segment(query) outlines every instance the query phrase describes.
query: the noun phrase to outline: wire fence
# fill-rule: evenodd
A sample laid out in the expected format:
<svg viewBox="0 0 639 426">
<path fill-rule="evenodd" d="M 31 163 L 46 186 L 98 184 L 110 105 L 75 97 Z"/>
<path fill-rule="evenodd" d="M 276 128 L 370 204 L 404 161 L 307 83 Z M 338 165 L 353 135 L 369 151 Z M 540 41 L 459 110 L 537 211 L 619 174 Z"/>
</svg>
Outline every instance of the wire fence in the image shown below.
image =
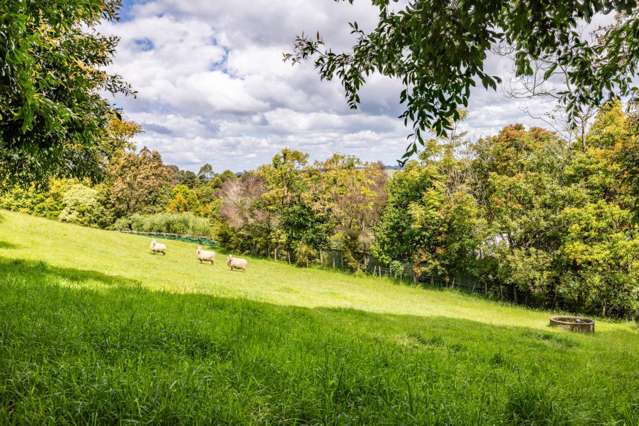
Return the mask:
<svg viewBox="0 0 639 426">
<path fill-rule="evenodd" d="M 410 263 L 404 263 L 400 269 L 393 269 L 385 266 L 369 253 L 355 253 L 362 261 L 358 262 L 358 268 L 353 268 L 345 259 L 344 252 L 340 250 L 324 250 L 319 252 L 319 262 L 312 262 L 312 264 L 319 264 L 324 267 L 353 272 L 358 269 L 367 274 L 380 277 L 388 277 L 394 279 L 415 282 L 419 281 L 416 275 L 413 271 Z M 161 232 L 152 232 L 129 230 L 117 230 L 123 233 L 164 239 L 181 241 L 206 245 L 210 247 L 219 247 L 216 241 L 206 236 L 200 236 Z M 267 253 L 250 253 L 258 256 L 271 258 L 280 261 L 286 261 L 292 264 L 290 256 L 284 251 L 279 251 L 279 257 L 277 251 L 270 251 Z"/>
<path fill-rule="evenodd" d="M 192 243 L 196 243 L 213 247 L 217 246 L 217 243 L 213 240 L 206 236 L 197 236 L 181 234 L 170 233 L 156 232 L 149 232 L 129 230 L 121 230 L 117 232 L 129 234 L 145 236 L 165 239 L 172 240 L 183 241 Z"/>
<path fill-rule="evenodd" d="M 417 283 L 424 280 L 414 272 L 411 262 L 405 262 L 394 268 L 387 267 L 371 254 L 364 252 L 358 252 L 354 253 L 357 258 L 356 267 L 348 262 L 344 251 L 332 249 L 319 251 L 319 258 L 314 262 L 310 262 L 307 266 L 318 265 L 339 270 L 353 272 L 358 270 L 372 276 L 385 277 L 406 282 Z M 149 232 L 129 230 L 120 230 L 119 232 L 136 235 L 195 243 L 212 247 L 219 247 L 218 243 L 209 237 L 160 232 Z M 456 277 L 454 287 L 475 293 L 485 293 L 484 289 L 477 285 L 477 280 L 461 275 Z M 291 258 L 286 251 L 272 251 L 263 252 L 251 252 L 252 255 L 269 258 L 279 261 L 284 261 L 292 264 Z"/>
<path fill-rule="evenodd" d="M 320 252 L 320 265 L 327 267 L 331 267 L 336 269 L 354 271 L 357 267 L 361 271 L 370 275 L 414 282 L 418 282 L 418 278 L 413 270 L 410 262 L 402 263 L 400 268 L 390 268 L 379 261 L 376 257 L 369 253 L 361 252 L 354 253 L 358 259 L 356 268 L 351 265 L 349 265 L 345 258 L 345 252 L 341 250 L 324 250 Z"/>
</svg>

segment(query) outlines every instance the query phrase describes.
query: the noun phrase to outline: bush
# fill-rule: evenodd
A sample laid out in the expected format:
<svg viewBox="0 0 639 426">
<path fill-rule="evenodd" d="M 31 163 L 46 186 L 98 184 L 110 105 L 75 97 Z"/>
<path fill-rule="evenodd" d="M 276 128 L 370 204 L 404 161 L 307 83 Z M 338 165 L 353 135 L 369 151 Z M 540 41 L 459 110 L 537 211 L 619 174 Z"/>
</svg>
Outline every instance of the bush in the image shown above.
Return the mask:
<svg viewBox="0 0 639 426">
<path fill-rule="evenodd" d="M 132 230 L 132 222 L 131 218 L 127 217 L 122 217 L 118 219 L 117 219 L 113 225 L 112 224 L 111 229 L 119 231 L 128 231 Z"/>
<path fill-rule="evenodd" d="M 303 265 L 308 267 L 311 263 L 315 262 L 318 256 L 317 252 L 310 244 L 302 243 L 298 245 L 295 251 L 297 259 L 297 265 Z"/>
<path fill-rule="evenodd" d="M 27 188 L 19 187 L 15 187 L 3 193 L 0 197 L 0 208 L 43 217 L 51 219 L 57 219 L 64 208 L 63 198 L 65 194 L 77 181 L 66 179 L 51 179 L 46 188 L 37 188 L 33 185 Z"/>
<path fill-rule="evenodd" d="M 190 213 L 157 213 L 159 214 L 147 215 L 134 214 L 129 218 L 121 218 L 117 220 L 113 226 L 113 229 L 120 230 L 131 230 L 141 232 L 171 233 L 185 235 L 192 235 L 212 237 L 212 227 L 208 220 Z"/>
<path fill-rule="evenodd" d="M 395 260 L 394 260 L 389 263 L 389 268 L 391 273 L 394 278 L 398 278 L 402 276 L 405 268 L 403 263 L 399 261 Z"/>
<path fill-rule="evenodd" d="M 64 208 L 58 217 L 60 221 L 90 226 L 97 226 L 102 227 L 105 223 L 105 211 L 98 199 L 98 191 L 81 184 L 75 184 L 66 192 L 63 198 L 63 202 Z"/>
</svg>

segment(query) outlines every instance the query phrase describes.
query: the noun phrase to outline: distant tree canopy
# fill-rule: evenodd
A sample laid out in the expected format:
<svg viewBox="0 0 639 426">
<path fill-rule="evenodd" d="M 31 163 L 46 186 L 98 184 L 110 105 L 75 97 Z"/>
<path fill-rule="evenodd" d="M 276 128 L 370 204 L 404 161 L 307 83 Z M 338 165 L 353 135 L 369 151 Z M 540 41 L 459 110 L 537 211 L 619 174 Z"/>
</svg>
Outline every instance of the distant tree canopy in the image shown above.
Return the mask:
<svg viewBox="0 0 639 426">
<path fill-rule="evenodd" d="M 570 142 L 547 130 L 510 124 L 495 135 L 471 142 L 453 131 L 446 137 L 428 139 L 421 154 L 401 170 L 387 171 L 378 163 L 365 163 L 355 157 L 336 154 L 322 161 L 310 162 L 306 153 L 284 148 L 268 164 L 241 174 L 225 171 L 219 174 L 205 164 L 197 174 L 164 164 L 159 153 L 145 149 L 138 152 L 126 148 L 110 163 L 106 180 L 95 186 L 88 179 L 51 179 L 48 191 L 36 186 L 18 186 L 0 195 L 0 207 L 85 225 L 146 232 L 166 232 L 209 236 L 233 253 L 252 253 L 304 265 L 333 265 L 357 271 L 386 268 L 396 277 L 408 276 L 432 285 L 480 289 L 495 299 L 628 319 L 639 307 L 639 133 L 637 107 L 631 104 L 628 113 L 617 99 L 601 107 L 583 143 Z M 111 140 L 116 146 L 127 145 L 126 130 L 136 129 L 118 121 L 111 124 Z"/>
<path fill-rule="evenodd" d="M 113 205 L 113 209 L 116 217 L 127 216 L 136 213 L 155 213 L 161 211 L 169 198 L 172 186 L 175 182 L 176 178 L 174 169 L 163 164 L 160 154 L 156 151 L 152 151 L 145 147 L 138 153 L 129 150 L 111 165 L 108 178 L 109 186 L 109 194 L 108 198 Z"/>
<path fill-rule="evenodd" d="M 632 82 L 639 60 L 639 20 L 635 1 L 625 0 L 544 1 L 522 0 L 466 0 L 450 1 L 428 0 L 408 0 L 403 7 L 390 0 L 373 0 L 373 5 L 379 9 L 379 21 L 372 31 L 364 32 L 355 21 L 350 25 L 356 40 L 351 51 L 335 52 L 326 45 L 318 32 L 317 37 L 297 36 L 293 53 L 285 54 L 285 58 L 295 63 L 311 57 L 322 79 L 339 79 L 345 91 L 348 104 L 355 109 L 360 101 L 359 92 L 369 76 L 374 73 L 399 78 L 405 86 L 398 97 L 406 109 L 401 117 L 414 128 L 414 137 L 405 155 L 405 159 L 416 153 L 418 144 L 424 144 L 423 131 L 433 130 L 440 135 L 446 133 L 458 118 L 460 108 L 468 106 L 471 88 L 480 82 L 486 89 L 495 88 L 500 79 L 487 73 L 485 63 L 489 50 L 498 45 L 508 45 L 514 53 L 516 76 L 533 75 L 533 61 L 543 60 L 551 65 L 541 78 L 548 80 L 558 66 L 566 70 L 567 88 L 559 93 L 559 101 L 567 110 L 569 118 L 574 119 L 585 106 L 599 105 L 612 94 L 625 95 L 633 91 Z M 594 34 L 580 35 L 580 24 L 589 23 L 595 14 L 616 13 L 616 23 Z"/>
<path fill-rule="evenodd" d="M 0 186 L 14 183 L 47 182 L 50 175 L 98 178 L 104 174 L 108 160 L 113 153 L 104 141 L 109 138 L 108 126 L 115 114 L 111 105 L 102 97 L 101 93 L 132 93 L 129 87 L 120 77 L 106 73 L 103 68 L 110 63 L 118 41 L 116 37 L 100 35 L 93 30 L 100 21 L 117 19 L 119 0 L 32 0 L 28 1 L 0 0 Z"/>
</svg>

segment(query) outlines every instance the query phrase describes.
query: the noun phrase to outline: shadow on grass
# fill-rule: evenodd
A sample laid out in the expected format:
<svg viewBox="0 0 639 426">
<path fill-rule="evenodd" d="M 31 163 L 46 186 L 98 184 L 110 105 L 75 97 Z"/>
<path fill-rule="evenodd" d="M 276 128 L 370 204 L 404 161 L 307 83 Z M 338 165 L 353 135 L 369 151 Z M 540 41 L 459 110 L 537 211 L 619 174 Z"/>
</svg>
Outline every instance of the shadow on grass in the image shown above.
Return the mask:
<svg viewBox="0 0 639 426">
<path fill-rule="evenodd" d="M 17 423 L 43 423 L 43 419 L 82 423 L 92 420 L 111 424 L 118 418 L 163 420 L 167 423 L 203 423 L 216 418 L 222 423 L 252 423 L 258 411 L 261 423 L 338 423 L 347 419 L 364 424 L 427 424 L 438 418 L 454 424 L 529 424 L 558 423 L 565 418 L 620 419 L 634 425 L 635 413 L 614 411 L 632 401 L 639 340 L 628 333 L 622 347 L 610 347 L 608 338 L 591 339 L 514 327 L 504 327 L 448 318 L 380 314 L 348 309 L 290 307 L 239 299 L 228 299 L 199 294 L 176 294 L 146 289 L 133 280 L 93 271 L 57 267 L 41 262 L 0 259 L 0 360 L 0 381 L 8 385 L 0 390 L 0 417 L 9 415 Z M 564 381 L 581 390 L 582 399 L 572 400 L 573 390 L 563 387 Z M 596 363 L 589 359 L 595 350 L 604 353 Z M 109 286 L 106 291 L 93 290 L 94 283 Z M 61 285 L 70 281 L 80 284 L 80 288 Z M 30 373 L 37 364 L 37 375 Z"/>
<path fill-rule="evenodd" d="M 28 279 L 37 284 L 55 284 L 62 280 L 79 284 L 91 281 L 98 282 L 104 285 L 130 288 L 133 287 L 141 287 L 139 282 L 124 277 L 108 275 L 100 272 L 88 270 L 83 270 L 72 268 L 64 268 L 50 265 L 46 262 L 17 259 L 8 259 L 0 257 L 0 282 L 10 278 L 23 278 Z M 9 248 L 17 248 L 14 244 Z M 0 241 L 0 248 L 3 248 L 2 243 Z"/>
<path fill-rule="evenodd" d="M 231 298 L 194 293 L 173 293 L 169 291 L 153 290 L 144 287 L 139 281 L 124 277 L 111 275 L 96 271 L 54 266 L 42 261 L 35 261 L 19 259 L 9 259 L 0 257 L 0 282 L 19 277 L 29 282 L 40 286 L 44 284 L 56 286 L 62 283 L 66 284 L 71 283 L 81 286 L 86 283 L 85 290 L 92 290 L 91 283 L 98 283 L 102 286 L 109 287 L 116 297 L 126 297 L 129 291 L 135 290 L 136 294 L 144 293 L 151 297 L 164 298 L 176 303 L 194 303 L 216 301 L 221 303 L 238 304 L 249 306 L 263 306 L 269 309 L 286 311 L 293 310 L 300 312 L 315 312 L 334 317 L 348 318 L 349 322 L 355 319 L 376 322 L 387 320 L 394 322 L 408 321 L 421 324 L 426 326 L 435 321 L 446 323 L 455 324 L 454 328 L 473 328 L 487 331 L 499 329 L 504 330 L 517 330 L 526 335 L 543 340 L 556 341 L 555 336 L 578 337 L 588 337 L 560 331 L 553 329 L 548 332 L 534 328 L 524 327 L 514 324 L 507 326 L 491 325 L 484 322 L 458 318 L 431 316 L 424 316 L 397 314 L 384 314 L 371 312 L 359 309 L 336 307 L 324 307 L 308 308 L 291 305 L 290 306 L 253 301 L 249 299 Z M 596 334 L 613 333 L 619 336 L 631 334 L 626 330 L 612 330 L 608 331 L 600 331 Z M 109 298 L 104 293 L 100 293 L 100 297 Z M 10 247 L 15 248 L 13 244 L 7 243 Z M 0 249 L 4 242 L 0 242 Z M 226 258 L 220 260 L 224 263 Z"/>
<path fill-rule="evenodd" d="M 17 249 L 22 247 L 19 245 L 5 241 L 0 241 L 0 249 Z"/>
</svg>

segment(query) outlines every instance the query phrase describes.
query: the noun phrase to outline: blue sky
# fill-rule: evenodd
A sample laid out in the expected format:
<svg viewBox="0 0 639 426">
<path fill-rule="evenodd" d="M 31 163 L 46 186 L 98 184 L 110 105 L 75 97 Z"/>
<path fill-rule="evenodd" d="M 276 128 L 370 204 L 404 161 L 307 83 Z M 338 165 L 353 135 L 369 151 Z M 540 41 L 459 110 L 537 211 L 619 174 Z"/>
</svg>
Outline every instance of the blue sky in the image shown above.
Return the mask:
<svg viewBox="0 0 639 426">
<path fill-rule="evenodd" d="M 330 0 L 154 0 L 138 1 L 124 0 L 120 23 L 104 23 L 100 31 L 120 36 L 121 40 L 111 71 L 121 74 L 138 92 L 137 98 L 117 98 L 113 101 L 124 109 L 125 117 L 141 124 L 145 132 L 136 137 L 137 145 L 158 149 L 167 163 L 194 170 L 209 162 L 218 172 L 226 168 L 236 171 L 249 169 L 270 161 L 275 153 L 285 147 L 301 150 L 310 154 L 312 160 L 321 160 L 336 152 L 356 155 L 365 160 L 393 164 L 403 153 L 409 131 L 397 117 L 402 110 L 398 102 L 400 87 L 398 82 L 379 76 L 372 76 L 363 91 L 361 108 L 355 112 L 346 107 L 342 90 L 337 83 L 321 81 L 310 63 L 294 67 L 282 62 L 282 53 L 289 50 L 296 34 L 321 32 L 330 44 L 338 49 L 347 49 L 352 40 L 346 23 L 356 19 L 363 28 L 372 28 L 376 21 L 376 13 L 369 0 L 356 1 L 354 5 Z M 462 127 L 473 138 L 495 133 L 506 124 L 520 122 L 529 125 L 544 125 L 543 121 L 533 119 L 530 115 L 541 116 L 553 107 L 547 100 L 517 100 L 506 96 L 506 87 L 500 87 L 495 93 L 478 89 L 473 94 L 468 118 Z M 492 55 L 487 62 L 488 69 L 508 81 L 512 80 L 510 59 Z"/>
</svg>

